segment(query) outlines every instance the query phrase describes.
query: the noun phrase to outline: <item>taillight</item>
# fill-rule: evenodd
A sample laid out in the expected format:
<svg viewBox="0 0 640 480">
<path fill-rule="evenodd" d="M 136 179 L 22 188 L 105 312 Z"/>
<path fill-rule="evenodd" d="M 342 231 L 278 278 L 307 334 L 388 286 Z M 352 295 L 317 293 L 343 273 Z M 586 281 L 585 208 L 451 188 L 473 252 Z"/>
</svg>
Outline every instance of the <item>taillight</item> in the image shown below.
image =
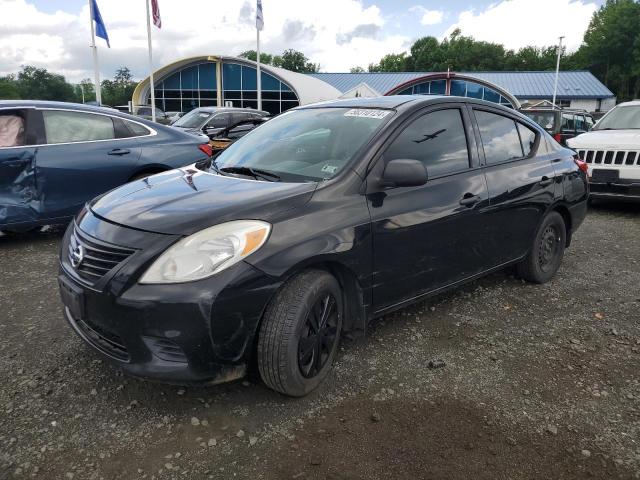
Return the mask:
<svg viewBox="0 0 640 480">
<path fill-rule="evenodd" d="M 200 150 L 208 156 L 210 157 L 213 155 L 213 151 L 212 146 L 207 143 L 203 143 L 205 144 L 200 144 L 198 147 Z"/>
<path fill-rule="evenodd" d="M 560 133 L 557 133 L 553 135 L 554 140 L 555 140 L 559 143 L 561 143 L 562 137 Z"/>
<path fill-rule="evenodd" d="M 577 156 L 574 156 L 574 161 L 578 168 L 588 176 L 588 166 L 586 162 L 582 160 Z"/>
</svg>

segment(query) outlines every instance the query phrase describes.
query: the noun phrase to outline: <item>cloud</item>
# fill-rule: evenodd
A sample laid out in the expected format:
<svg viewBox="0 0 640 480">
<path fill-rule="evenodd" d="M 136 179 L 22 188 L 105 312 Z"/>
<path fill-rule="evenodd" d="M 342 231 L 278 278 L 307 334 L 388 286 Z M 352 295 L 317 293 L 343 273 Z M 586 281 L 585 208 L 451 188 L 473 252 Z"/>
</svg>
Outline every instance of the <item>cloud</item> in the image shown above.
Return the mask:
<svg viewBox="0 0 640 480">
<path fill-rule="evenodd" d="M 483 11 L 467 10 L 460 13 L 457 21 L 444 33 L 447 37 L 454 29 L 459 28 L 463 34 L 481 40 L 504 44 L 507 49 L 518 49 L 528 45 L 545 46 L 557 44 L 559 36 L 565 36 L 565 44 L 570 51 L 579 48 L 585 31 L 597 6 L 593 1 L 579 0 L 504 0 L 493 4 Z"/>
<path fill-rule="evenodd" d="M 372 24 L 362 24 L 357 26 L 351 31 L 347 33 L 338 34 L 336 37 L 336 41 L 339 45 L 343 45 L 350 42 L 355 38 L 376 38 L 381 29 L 380 25 Z"/>
<path fill-rule="evenodd" d="M 311 0 L 280 0 L 263 3 L 265 27 L 261 34 L 261 48 L 264 52 L 278 54 L 289 47 L 302 51 L 325 71 L 345 71 L 354 66 L 377 62 L 386 53 L 405 50 L 411 36 L 407 34 L 384 34 L 385 19 L 377 5 L 365 6 L 361 0 L 324 0 L 320 8 Z M 0 76 L 19 71 L 21 65 L 30 64 L 64 74 L 70 82 L 93 76 L 89 26 L 89 12 L 86 1 L 75 11 L 47 13 L 39 10 L 30 0 L 0 0 Z M 157 68 L 184 57 L 202 55 L 236 55 L 244 50 L 255 49 L 255 0 L 216 2 L 214 12 L 210 0 L 189 0 L 187 9 L 182 1 L 161 1 L 162 30 L 153 27 L 154 64 Z M 109 50 L 102 39 L 96 39 L 102 77 L 112 77 L 117 67 L 128 66 L 137 80 L 148 75 L 145 2 L 102 1 L 99 6 L 113 47 Z M 198 22 L 193 12 L 206 12 L 211 22 Z"/>
<path fill-rule="evenodd" d="M 444 16 L 444 12 L 440 10 L 425 10 L 423 15 L 421 19 L 421 24 L 426 26 L 430 25 L 434 25 L 438 24 L 442 22 Z"/>
</svg>

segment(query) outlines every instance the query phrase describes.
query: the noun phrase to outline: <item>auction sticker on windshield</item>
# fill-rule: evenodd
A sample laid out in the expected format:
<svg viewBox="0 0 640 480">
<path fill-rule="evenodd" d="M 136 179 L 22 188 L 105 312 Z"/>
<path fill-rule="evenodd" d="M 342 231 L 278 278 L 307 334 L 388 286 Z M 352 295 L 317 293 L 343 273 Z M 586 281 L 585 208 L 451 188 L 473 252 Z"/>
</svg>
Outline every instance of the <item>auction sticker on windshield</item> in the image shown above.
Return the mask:
<svg viewBox="0 0 640 480">
<path fill-rule="evenodd" d="M 352 109 L 348 111 L 343 115 L 346 117 L 351 117 L 370 118 L 381 119 L 387 116 L 390 112 L 389 110 L 371 109 L 359 109 L 355 108 L 357 109 Z"/>
</svg>

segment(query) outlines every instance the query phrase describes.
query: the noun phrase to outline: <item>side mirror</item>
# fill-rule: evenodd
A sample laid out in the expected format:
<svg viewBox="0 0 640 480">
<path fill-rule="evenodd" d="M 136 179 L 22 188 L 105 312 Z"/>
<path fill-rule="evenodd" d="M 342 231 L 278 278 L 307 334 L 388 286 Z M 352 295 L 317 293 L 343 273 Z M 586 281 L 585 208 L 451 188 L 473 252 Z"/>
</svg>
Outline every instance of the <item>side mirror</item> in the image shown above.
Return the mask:
<svg viewBox="0 0 640 480">
<path fill-rule="evenodd" d="M 388 188 L 401 187 L 411 187 L 424 185 L 428 179 L 426 168 L 422 162 L 414 159 L 393 159 L 388 162 L 385 168 L 382 178 L 382 182 L 383 186 Z"/>
</svg>

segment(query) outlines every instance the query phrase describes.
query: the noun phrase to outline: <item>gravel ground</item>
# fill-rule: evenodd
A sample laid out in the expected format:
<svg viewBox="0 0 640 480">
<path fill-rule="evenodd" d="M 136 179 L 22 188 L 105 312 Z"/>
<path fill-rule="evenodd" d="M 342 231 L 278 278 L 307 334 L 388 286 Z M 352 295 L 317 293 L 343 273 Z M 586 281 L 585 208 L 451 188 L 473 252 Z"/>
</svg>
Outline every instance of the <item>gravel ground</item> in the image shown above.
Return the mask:
<svg viewBox="0 0 640 480">
<path fill-rule="evenodd" d="M 529 479 L 640 478 L 640 207 L 596 204 L 575 237 L 557 277 L 545 286 L 524 284 L 507 270 L 375 321 L 366 338 L 343 343 L 336 367 L 324 386 L 306 398 L 294 400 L 274 394 L 254 380 L 207 388 L 182 388 L 134 380 L 96 358 L 63 321 L 56 283 L 57 253 L 62 232 L 54 230 L 21 238 L 0 237 L 0 478 L 87 479 L 138 478 L 379 479 Z"/>
</svg>

